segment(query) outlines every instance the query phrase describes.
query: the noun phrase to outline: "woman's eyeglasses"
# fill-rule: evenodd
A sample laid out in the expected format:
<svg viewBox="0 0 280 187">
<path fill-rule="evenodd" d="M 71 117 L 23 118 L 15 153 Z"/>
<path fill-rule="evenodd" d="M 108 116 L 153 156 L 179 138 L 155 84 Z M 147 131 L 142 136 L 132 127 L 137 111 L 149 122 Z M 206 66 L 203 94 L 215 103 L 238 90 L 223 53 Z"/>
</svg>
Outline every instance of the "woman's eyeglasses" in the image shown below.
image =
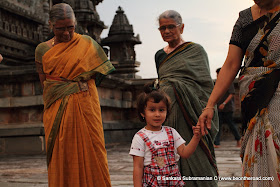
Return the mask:
<svg viewBox="0 0 280 187">
<path fill-rule="evenodd" d="M 70 26 L 66 27 L 56 27 L 58 28 L 54 27 L 53 28 L 57 31 L 62 32 L 66 31 L 70 32 L 74 30 L 75 28 L 75 26 Z"/>
<path fill-rule="evenodd" d="M 172 24 L 170 25 L 162 26 L 158 28 L 159 30 L 159 31 L 163 32 L 167 29 L 170 31 L 174 30 L 176 27 L 181 25 L 182 24 L 178 24 L 176 25 Z"/>
</svg>

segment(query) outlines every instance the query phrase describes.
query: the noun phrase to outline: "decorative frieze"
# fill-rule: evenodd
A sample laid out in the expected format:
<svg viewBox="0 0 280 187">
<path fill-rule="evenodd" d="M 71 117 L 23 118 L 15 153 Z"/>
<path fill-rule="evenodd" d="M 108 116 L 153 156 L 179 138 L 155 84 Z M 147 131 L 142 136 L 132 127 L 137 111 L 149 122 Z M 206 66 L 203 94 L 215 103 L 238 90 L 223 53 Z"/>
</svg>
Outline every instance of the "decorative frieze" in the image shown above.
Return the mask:
<svg viewBox="0 0 280 187">
<path fill-rule="evenodd" d="M 43 10 L 42 5 L 44 1 L 45 0 L 1 0 L 0 3 L 1 10 L 6 10 L 12 12 L 12 13 L 26 18 L 30 20 L 32 20 L 38 23 L 44 24 L 45 20 L 45 18 L 43 14 Z"/>
<path fill-rule="evenodd" d="M 33 20 L 31 20 L 25 17 L 20 16 L 8 11 L 0 9 L 0 27 L 1 33 L 5 32 L 7 36 L 9 34 L 11 38 L 15 38 L 15 36 L 19 36 L 17 37 L 23 38 L 34 41 L 37 43 L 43 40 L 42 31 L 43 25 Z"/>
</svg>

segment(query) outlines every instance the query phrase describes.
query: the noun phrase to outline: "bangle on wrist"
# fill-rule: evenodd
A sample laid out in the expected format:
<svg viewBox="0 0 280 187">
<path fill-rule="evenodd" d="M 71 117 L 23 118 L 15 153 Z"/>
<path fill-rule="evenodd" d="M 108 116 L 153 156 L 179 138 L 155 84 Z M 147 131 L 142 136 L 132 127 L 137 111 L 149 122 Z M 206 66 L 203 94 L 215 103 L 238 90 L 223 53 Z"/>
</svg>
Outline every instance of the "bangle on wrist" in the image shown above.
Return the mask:
<svg viewBox="0 0 280 187">
<path fill-rule="evenodd" d="M 214 107 L 206 107 L 201 111 L 203 112 L 208 109 L 212 109 L 214 112 Z"/>
<path fill-rule="evenodd" d="M 224 102 L 221 104 L 225 105 L 228 103 Z"/>
</svg>

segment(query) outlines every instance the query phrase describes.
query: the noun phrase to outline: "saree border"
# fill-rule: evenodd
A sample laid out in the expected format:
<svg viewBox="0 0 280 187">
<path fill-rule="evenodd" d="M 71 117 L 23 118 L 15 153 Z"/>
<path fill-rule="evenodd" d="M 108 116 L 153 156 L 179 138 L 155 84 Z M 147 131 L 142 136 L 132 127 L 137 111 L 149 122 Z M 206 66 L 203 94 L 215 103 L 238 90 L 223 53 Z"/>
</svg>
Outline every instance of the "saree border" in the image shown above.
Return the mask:
<svg viewBox="0 0 280 187">
<path fill-rule="evenodd" d="M 53 149 L 54 147 L 56 138 L 59 131 L 62 118 L 63 114 L 68 103 L 69 97 L 71 95 L 67 95 L 67 96 L 63 98 L 58 110 L 54 121 L 52 126 L 51 131 L 48 137 L 47 148 L 47 166 L 49 166 L 50 161 L 51 161 Z"/>
<path fill-rule="evenodd" d="M 176 48 L 176 49 L 167 55 L 162 61 L 162 62 L 159 63 L 159 65 L 158 69 L 167 61 L 171 58 L 179 54 L 184 50 L 188 48 L 194 44 L 193 42 L 186 42 L 184 43 Z"/>
<path fill-rule="evenodd" d="M 171 84 L 173 88 L 174 93 L 179 106 L 183 114 L 183 116 L 185 120 L 186 121 L 188 126 L 191 128 L 194 126 L 195 126 L 195 122 L 190 118 L 188 113 L 184 106 L 181 98 L 178 93 L 174 84 Z M 206 155 L 210 163 L 214 168 L 216 171 L 218 177 L 219 175 L 218 168 L 216 163 L 215 160 L 214 158 L 213 160 L 213 156 L 211 152 L 211 151 L 208 146 L 207 143 L 204 138 L 201 138 L 199 142 L 199 144 L 203 151 Z"/>
</svg>

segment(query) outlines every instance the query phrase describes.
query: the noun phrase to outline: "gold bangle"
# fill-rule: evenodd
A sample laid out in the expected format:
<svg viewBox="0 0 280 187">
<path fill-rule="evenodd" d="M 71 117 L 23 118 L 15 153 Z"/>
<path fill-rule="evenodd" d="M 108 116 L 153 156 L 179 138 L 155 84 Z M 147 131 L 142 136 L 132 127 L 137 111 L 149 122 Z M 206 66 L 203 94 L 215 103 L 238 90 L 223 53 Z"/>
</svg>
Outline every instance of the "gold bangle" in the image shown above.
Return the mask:
<svg viewBox="0 0 280 187">
<path fill-rule="evenodd" d="M 214 107 L 206 107 L 201 111 L 203 112 L 208 109 L 212 109 L 214 111 L 215 110 Z"/>
</svg>

